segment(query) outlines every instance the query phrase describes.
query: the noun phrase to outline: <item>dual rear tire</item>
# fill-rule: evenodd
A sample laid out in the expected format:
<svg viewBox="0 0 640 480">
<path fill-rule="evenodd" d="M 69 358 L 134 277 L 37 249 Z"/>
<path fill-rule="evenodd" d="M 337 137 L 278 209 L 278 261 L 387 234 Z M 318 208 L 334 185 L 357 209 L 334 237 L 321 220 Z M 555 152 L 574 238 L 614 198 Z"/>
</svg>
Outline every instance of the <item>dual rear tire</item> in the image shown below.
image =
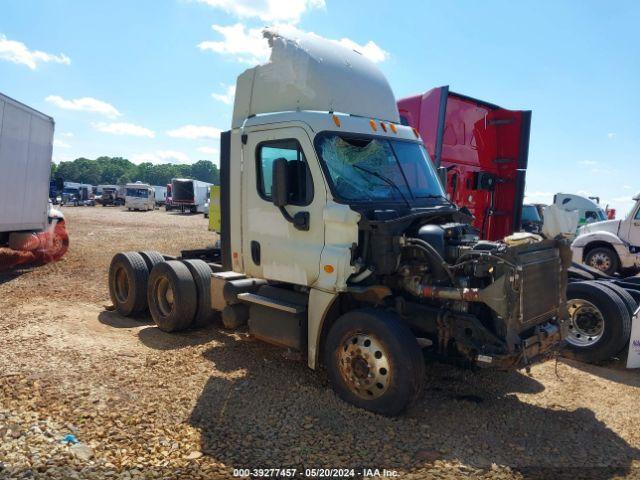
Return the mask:
<svg viewBox="0 0 640 480">
<path fill-rule="evenodd" d="M 149 310 L 154 321 L 161 330 L 171 332 L 183 330 L 192 326 L 201 327 L 211 323 L 213 315 L 211 307 L 210 286 L 211 270 L 206 262 L 200 260 L 166 261 L 159 252 L 151 251 L 117 253 L 113 258 L 109 270 L 109 289 L 112 302 L 118 312 L 125 316 L 135 315 Z"/>
</svg>

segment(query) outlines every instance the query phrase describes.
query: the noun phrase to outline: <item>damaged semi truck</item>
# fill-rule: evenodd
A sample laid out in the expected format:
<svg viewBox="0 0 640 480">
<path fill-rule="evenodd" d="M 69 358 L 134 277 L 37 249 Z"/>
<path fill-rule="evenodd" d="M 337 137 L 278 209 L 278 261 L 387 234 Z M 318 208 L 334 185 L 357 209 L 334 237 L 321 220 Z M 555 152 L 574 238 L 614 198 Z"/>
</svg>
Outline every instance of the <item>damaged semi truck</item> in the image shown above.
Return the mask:
<svg viewBox="0 0 640 480">
<path fill-rule="evenodd" d="M 264 30 L 272 50 L 270 62 L 247 70 L 238 77 L 232 127 L 221 135 L 220 248 L 184 251 L 179 259 L 151 251 L 119 253 L 113 258 L 109 272 L 110 295 L 117 311 L 126 316 L 149 308 L 156 325 L 167 332 L 213 323 L 219 316 L 227 329 L 248 325 L 248 332 L 259 339 L 303 352 L 311 369 L 324 365 L 333 388 L 342 399 L 365 409 L 387 415 L 397 415 L 419 396 L 425 381 L 424 359 L 433 358 L 479 367 L 506 369 L 526 367 L 560 346 L 566 333 L 566 283 L 571 254 L 567 244 L 557 239 L 516 246 L 504 242 L 480 241 L 469 215 L 448 200 L 429 155 L 416 131 L 400 122 L 394 96 L 383 74 L 361 54 L 308 34 L 292 40 L 273 30 Z"/>
</svg>

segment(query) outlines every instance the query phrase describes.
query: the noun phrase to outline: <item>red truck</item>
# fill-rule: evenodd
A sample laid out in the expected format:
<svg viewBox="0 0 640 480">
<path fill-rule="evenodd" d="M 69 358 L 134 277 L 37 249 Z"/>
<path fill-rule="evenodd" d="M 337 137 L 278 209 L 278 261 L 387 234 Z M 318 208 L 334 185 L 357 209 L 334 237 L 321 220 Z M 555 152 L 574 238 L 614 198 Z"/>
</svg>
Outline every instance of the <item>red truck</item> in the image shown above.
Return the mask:
<svg viewBox="0 0 640 480">
<path fill-rule="evenodd" d="M 397 101 L 402 123 L 413 127 L 418 131 L 436 167 L 447 167 L 446 189 L 454 203 L 468 208 L 475 217 L 474 224 L 483 239 L 498 240 L 520 229 L 530 133 L 531 112 L 508 110 L 493 104 L 450 91 L 447 85 Z"/>
<path fill-rule="evenodd" d="M 165 205 L 165 209 L 166 211 L 170 211 L 174 209 L 173 201 L 172 188 L 172 183 L 168 183 L 166 186 L 167 190 L 166 192 Z"/>
</svg>

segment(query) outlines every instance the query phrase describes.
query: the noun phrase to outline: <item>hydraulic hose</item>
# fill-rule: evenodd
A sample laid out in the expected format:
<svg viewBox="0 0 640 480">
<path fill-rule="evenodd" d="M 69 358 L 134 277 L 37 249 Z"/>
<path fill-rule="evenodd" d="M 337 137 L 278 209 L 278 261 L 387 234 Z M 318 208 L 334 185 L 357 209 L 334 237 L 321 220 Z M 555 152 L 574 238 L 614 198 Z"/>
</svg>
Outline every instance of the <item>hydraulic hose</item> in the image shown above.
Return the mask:
<svg viewBox="0 0 640 480">
<path fill-rule="evenodd" d="M 455 278 L 447 263 L 435 248 L 427 242 L 423 240 L 411 237 L 406 239 L 407 245 L 419 248 L 427 254 L 431 260 L 432 267 L 434 263 L 440 270 L 444 272 L 449 279 L 452 286 L 455 286 Z"/>
</svg>

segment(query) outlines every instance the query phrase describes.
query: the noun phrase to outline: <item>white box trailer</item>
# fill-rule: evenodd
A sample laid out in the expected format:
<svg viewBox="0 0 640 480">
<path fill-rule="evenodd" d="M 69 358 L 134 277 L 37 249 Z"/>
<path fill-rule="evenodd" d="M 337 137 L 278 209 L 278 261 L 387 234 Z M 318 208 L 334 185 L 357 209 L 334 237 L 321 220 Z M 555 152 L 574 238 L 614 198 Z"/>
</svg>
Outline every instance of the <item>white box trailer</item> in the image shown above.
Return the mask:
<svg viewBox="0 0 640 480">
<path fill-rule="evenodd" d="M 54 119 L 0 93 L 0 233 L 23 231 L 44 231 L 48 224 L 48 196 L 54 128 Z"/>
<path fill-rule="evenodd" d="M 167 187 L 165 186 L 154 185 L 153 187 L 155 192 L 155 199 L 156 205 L 164 205 L 166 202 L 167 191 Z"/>
<path fill-rule="evenodd" d="M 205 182 L 191 179 L 184 179 L 176 178 L 172 180 L 172 204 L 174 208 L 178 208 L 183 211 L 189 211 L 193 213 L 204 213 L 205 205 L 209 196 L 209 187 L 213 184 Z"/>
</svg>

